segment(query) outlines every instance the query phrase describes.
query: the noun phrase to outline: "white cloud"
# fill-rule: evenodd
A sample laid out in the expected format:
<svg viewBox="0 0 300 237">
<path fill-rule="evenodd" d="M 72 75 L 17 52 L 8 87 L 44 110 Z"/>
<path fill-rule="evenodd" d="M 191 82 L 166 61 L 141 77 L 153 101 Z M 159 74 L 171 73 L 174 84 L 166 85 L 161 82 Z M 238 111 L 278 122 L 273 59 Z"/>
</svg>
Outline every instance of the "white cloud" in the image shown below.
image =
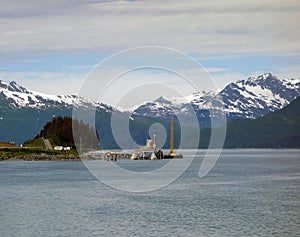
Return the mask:
<svg viewBox="0 0 300 237">
<path fill-rule="evenodd" d="M 0 71 L 0 80 L 7 82 L 15 81 L 21 85 L 30 90 L 41 92 L 48 94 L 61 95 L 71 94 L 75 94 L 79 91 L 81 83 L 82 83 L 86 74 L 59 73 L 47 72 L 12 72 Z"/>
<path fill-rule="evenodd" d="M 286 67 L 283 67 L 279 68 L 277 73 L 275 74 L 279 77 L 284 78 L 300 78 L 300 67 L 298 66 L 290 66 Z"/>
<path fill-rule="evenodd" d="M 300 56 L 300 31 L 299 26 L 300 2 L 295 0 L 278 1 L 266 0 L 241 1 L 237 0 L 215 0 L 205 1 L 191 0 L 181 1 L 177 0 L 165 1 L 152 0 L 138 1 L 112 1 L 80 0 L 70 1 L 65 0 L 45 1 L 28 0 L 25 5 L 22 0 L 13 1 L 2 0 L 0 11 L 0 48 L 1 62 L 16 60 L 21 63 L 30 63 L 40 60 L 39 55 L 55 52 L 69 53 L 74 51 L 99 53 L 103 55 L 110 55 L 124 49 L 146 45 L 156 45 L 174 48 L 189 53 L 195 54 L 199 61 L 211 59 L 225 60 L 246 52 L 263 54 L 285 56 L 289 55 Z M 82 65 L 66 66 L 66 72 L 40 72 L 36 71 L 28 72 L 14 72 L 13 68 L 0 65 L 0 78 L 6 81 L 14 80 L 31 89 L 54 94 L 73 94 L 78 91 L 85 75 L 71 72 L 78 69 L 89 70 L 90 64 L 82 61 Z M 223 68 L 206 68 L 213 78 L 218 88 L 223 88 L 227 83 L 251 76 L 232 72 L 233 65 L 230 70 Z M 299 67 L 292 66 L 278 69 L 276 75 L 286 77 L 299 77 Z M 257 73 L 258 68 L 253 68 L 253 75 Z M 25 56 L 18 59 L 20 54 Z"/>
<path fill-rule="evenodd" d="M 111 53 L 125 48 L 143 45 L 159 45 L 176 48 L 188 52 L 225 53 L 254 52 L 263 52 L 300 55 L 298 18 L 300 10 L 300 1 L 285 1 L 279 2 L 269 1 L 257 1 L 241 2 L 236 0 L 222 1 L 174 1 L 102 1 L 62 1 L 30 1 L 24 5 L 14 1 L 9 1 L 2 3 L 0 25 L 1 34 L 0 45 L 1 51 L 36 51 L 59 50 L 97 50 Z"/>
<path fill-rule="evenodd" d="M 226 68 L 206 68 L 208 67 L 204 68 L 208 71 L 207 72 L 211 73 L 220 72 L 225 72 L 229 70 Z"/>
<path fill-rule="evenodd" d="M 235 82 L 241 79 L 244 79 L 249 77 L 249 75 L 245 75 L 240 73 L 232 72 L 229 71 L 222 74 L 211 74 L 212 79 L 213 79 L 215 84 L 218 89 L 224 89 L 225 86 L 232 82 Z"/>
</svg>

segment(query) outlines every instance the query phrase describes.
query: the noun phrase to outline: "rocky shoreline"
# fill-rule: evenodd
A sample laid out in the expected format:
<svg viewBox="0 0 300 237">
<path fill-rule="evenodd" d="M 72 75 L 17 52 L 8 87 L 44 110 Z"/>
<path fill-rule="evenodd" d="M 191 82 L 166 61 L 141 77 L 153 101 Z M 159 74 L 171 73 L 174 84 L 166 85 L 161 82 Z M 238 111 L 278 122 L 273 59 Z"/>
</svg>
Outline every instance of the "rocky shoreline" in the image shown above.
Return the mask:
<svg viewBox="0 0 300 237">
<path fill-rule="evenodd" d="M 64 155 L 58 154 L 54 155 L 42 154 L 29 154 L 31 155 L 13 156 L 6 156 L 0 157 L 0 161 L 80 161 L 81 159 L 88 160 L 93 160 L 94 158 L 87 156 L 82 157 L 74 155 Z"/>
</svg>

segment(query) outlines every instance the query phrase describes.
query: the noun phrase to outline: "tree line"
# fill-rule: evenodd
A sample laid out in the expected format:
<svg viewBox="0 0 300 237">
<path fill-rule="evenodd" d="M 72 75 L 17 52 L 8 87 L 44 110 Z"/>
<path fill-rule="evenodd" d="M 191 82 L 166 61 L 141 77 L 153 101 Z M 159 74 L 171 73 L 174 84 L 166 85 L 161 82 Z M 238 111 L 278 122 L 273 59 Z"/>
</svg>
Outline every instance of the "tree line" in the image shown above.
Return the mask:
<svg viewBox="0 0 300 237">
<path fill-rule="evenodd" d="M 100 147 L 99 142 L 99 138 L 98 134 L 95 129 L 81 121 L 75 120 L 69 117 L 55 117 L 52 121 L 48 122 L 40 132 L 34 139 L 43 138 L 50 139 L 51 142 L 56 145 L 75 147 L 75 144 L 77 148 L 82 147 L 86 149 L 89 148 L 99 149 Z M 76 137 L 73 136 L 74 133 Z"/>
</svg>

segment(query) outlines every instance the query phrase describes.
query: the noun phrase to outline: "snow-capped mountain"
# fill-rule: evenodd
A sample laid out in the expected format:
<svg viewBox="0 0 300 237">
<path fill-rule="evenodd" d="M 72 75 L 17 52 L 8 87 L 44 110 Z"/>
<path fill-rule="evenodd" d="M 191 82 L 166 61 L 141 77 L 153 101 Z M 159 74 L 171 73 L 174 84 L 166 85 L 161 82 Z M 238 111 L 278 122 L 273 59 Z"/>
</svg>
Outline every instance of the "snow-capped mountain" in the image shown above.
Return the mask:
<svg viewBox="0 0 300 237">
<path fill-rule="evenodd" d="M 245 118 L 256 118 L 273 111 L 283 108 L 295 99 L 300 95 L 300 79 L 281 79 L 269 73 L 256 78 L 250 77 L 245 80 L 240 80 L 235 83 L 232 83 L 225 87 L 220 93 L 223 99 L 223 104 L 225 111 L 230 115 Z"/>
<path fill-rule="evenodd" d="M 97 103 L 75 95 L 49 95 L 29 90 L 19 85 L 15 82 L 6 83 L 0 80 L 0 108 L 6 107 L 13 108 L 33 108 L 37 109 L 56 108 L 61 109 L 70 108 L 74 106 L 79 108 L 79 106 L 88 108 L 92 106 L 103 111 L 110 112 L 114 110 L 111 106 L 101 103 Z"/>
<path fill-rule="evenodd" d="M 102 133 L 107 134 L 106 130 L 107 124 L 102 121 L 107 121 L 113 111 L 119 111 L 114 108 L 106 104 L 95 102 L 73 95 L 49 95 L 29 90 L 19 85 L 15 82 L 7 83 L 0 81 L 0 141 L 13 142 L 17 144 L 22 144 L 25 140 L 34 138 L 41 130 L 45 124 L 53 119 L 53 117 L 62 116 L 72 117 L 72 112 L 74 107 L 79 108 L 84 110 L 95 109 L 96 120 L 99 121 L 98 126 Z"/>
<path fill-rule="evenodd" d="M 90 101 L 80 97 L 72 95 L 49 95 L 29 90 L 21 86 L 14 82 L 6 83 L 0 81 L 0 141 L 14 142 L 19 145 L 26 140 L 31 139 L 38 134 L 45 124 L 50 121 L 55 116 L 65 116 L 72 117 L 72 107 L 97 108 L 95 116 L 96 126 L 97 131 L 102 141 L 101 146 L 113 148 L 119 147 L 115 141 L 112 133 L 110 120 L 112 111 L 118 111 L 124 118 L 130 115 L 133 120 L 133 134 L 135 134 L 135 140 L 140 141 L 142 145 L 148 134 L 143 117 L 147 117 L 146 122 L 150 127 L 151 123 L 161 122 L 164 117 L 167 124 L 169 118 L 175 114 L 182 116 L 186 126 L 189 126 L 193 120 L 192 115 L 195 111 L 201 128 L 211 126 L 210 121 L 210 108 L 214 109 L 214 116 L 218 118 L 218 112 L 225 112 L 228 120 L 239 118 L 256 118 L 270 112 L 283 108 L 295 99 L 300 95 L 300 79 L 281 79 L 269 74 L 265 74 L 256 78 L 252 77 L 229 84 L 221 91 L 198 92 L 183 98 L 179 97 L 160 97 L 153 101 L 144 104 L 140 106 L 133 112 L 123 114 L 111 106 L 101 103 Z M 220 125 L 225 121 L 220 119 Z"/>
<path fill-rule="evenodd" d="M 188 108 L 192 107 L 196 113 L 200 121 L 210 116 L 208 110 L 210 108 L 225 112 L 228 119 L 230 120 L 238 118 L 256 118 L 273 111 L 283 108 L 300 95 L 300 79 L 280 79 L 270 73 L 267 73 L 256 78 L 250 77 L 244 80 L 240 80 L 235 83 L 231 83 L 219 92 L 215 91 L 203 92 L 199 92 L 184 98 L 168 97 L 161 97 L 151 102 L 146 103 L 138 107 L 132 114 L 136 116 L 168 117 L 174 114 L 190 113 L 191 112 Z"/>
</svg>

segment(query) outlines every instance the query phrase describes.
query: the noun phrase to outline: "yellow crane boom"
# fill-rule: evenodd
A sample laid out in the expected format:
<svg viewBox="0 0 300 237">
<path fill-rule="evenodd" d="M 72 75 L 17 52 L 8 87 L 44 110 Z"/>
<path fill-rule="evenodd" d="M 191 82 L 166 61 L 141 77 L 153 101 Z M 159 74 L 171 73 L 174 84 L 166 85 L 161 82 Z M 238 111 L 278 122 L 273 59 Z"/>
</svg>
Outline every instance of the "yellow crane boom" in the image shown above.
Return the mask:
<svg viewBox="0 0 300 237">
<path fill-rule="evenodd" d="M 169 154 L 170 156 L 175 155 L 176 155 L 174 152 L 174 120 L 173 116 L 171 120 L 170 131 L 170 149 Z"/>
</svg>

